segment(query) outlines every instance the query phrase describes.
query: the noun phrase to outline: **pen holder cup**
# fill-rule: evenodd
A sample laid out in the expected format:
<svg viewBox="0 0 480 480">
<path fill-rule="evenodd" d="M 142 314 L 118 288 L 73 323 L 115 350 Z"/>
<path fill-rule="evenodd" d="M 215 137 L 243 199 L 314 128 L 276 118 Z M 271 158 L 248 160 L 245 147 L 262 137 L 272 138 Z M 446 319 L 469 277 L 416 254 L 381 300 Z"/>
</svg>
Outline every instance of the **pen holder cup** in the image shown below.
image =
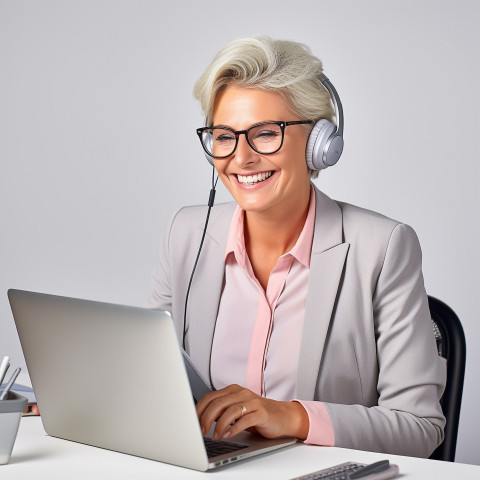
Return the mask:
<svg viewBox="0 0 480 480">
<path fill-rule="evenodd" d="M 8 464 L 16 437 L 22 413 L 27 407 L 27 399 L 11 391 L 7 394 L 6 399 L 0 401 L 0 465 Z"/>
</svg>

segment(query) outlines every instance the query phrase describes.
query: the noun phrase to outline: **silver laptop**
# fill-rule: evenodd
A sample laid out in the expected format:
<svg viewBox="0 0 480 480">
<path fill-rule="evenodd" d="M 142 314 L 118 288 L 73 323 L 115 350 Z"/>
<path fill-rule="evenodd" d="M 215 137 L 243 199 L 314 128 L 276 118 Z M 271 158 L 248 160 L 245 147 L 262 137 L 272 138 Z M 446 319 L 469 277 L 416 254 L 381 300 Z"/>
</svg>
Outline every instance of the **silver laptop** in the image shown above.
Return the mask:
<svg viewBox="0 0 480 480">
<path fill-rule="evenodd" d="M 44 428 L 49 435 L 90 445 L 203 471 L 292 444 L 296 440 L 288 438 L 270 440 L 244 432 L 224 443 L 235 446 L 220 444 L 213 456 L 209 456 L 202 436 L 182 355 L 175 333 L 172 319 L 167 312 L 109 304 L 10 289 L 8 295 L 20 340 L 38 403 Z"/>
</svg>

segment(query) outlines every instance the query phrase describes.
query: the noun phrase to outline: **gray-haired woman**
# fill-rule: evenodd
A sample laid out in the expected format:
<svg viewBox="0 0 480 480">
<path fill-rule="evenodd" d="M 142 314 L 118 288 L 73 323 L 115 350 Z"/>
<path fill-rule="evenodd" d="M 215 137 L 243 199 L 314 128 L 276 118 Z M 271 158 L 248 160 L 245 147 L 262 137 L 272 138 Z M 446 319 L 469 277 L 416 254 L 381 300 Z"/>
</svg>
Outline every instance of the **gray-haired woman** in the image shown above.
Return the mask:
<svg viewBox="0 0 480 480">
<path fill-rule="evenodd" d="M 323 64 L 302 44 L 259 37 L 236 40 L 220 51 L 194 87 L 206 115 L 206 125 L 198 131 L 204 150 L 235 202 L 214 206 L 194 277 L 185 315 L 185 302 L 190 276 L 202 237 L 206 207 L 186 207 L 177 212 L 167 230 L 152 281 L 150 306 L 172 312 L 178 333 L 195 364 L 217 389 L 196 404 L 203 433 L 215 422 L 214 438 L 228 438 L 247 428 L 267 437 L 290 435 L 309 443 L 428 457 L 442 440 L 445 421 L 439 402 L 445 383 L 445 361 L 437 355 L 421 270 L 421 250 L 412 228 L 373 212 L 329 199 L 310 182 L 324 164 L 323 150 L 329 145 L 312 145 L 312 136 L 334 134 L 332 98 L 319 79 Z"/>
</svg>

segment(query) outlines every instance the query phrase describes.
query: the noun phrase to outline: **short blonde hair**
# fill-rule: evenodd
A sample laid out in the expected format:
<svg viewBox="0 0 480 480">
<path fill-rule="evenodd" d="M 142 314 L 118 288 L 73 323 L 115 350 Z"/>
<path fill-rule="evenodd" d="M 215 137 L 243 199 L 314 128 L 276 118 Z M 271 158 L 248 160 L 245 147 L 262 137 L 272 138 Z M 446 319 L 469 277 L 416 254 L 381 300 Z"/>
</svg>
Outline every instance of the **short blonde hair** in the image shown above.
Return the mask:
<svg viewBox="0 0 480 480">
<path fill-rule="evenodd" d="M 332 121 L 335 113 L 330 96 L 317 77 L 323 70 L 322 62 L 314 56 L 306 45 L 297 42 L 273 39 L 266 36 L 239 38 L 231 42 L 218 52 L 211 63 L 199 78 L 194 87 L 194 96 L 200 103 L 205 116 L 205 124 L 211 127 L 213 120 L 213 112 L 216 97 L 221 90 L 230 85 L 266 90 L 281 94 L 290 106 L 292 113 L 304 120 L 316 120 L 323 118 Z"/>
</svg>

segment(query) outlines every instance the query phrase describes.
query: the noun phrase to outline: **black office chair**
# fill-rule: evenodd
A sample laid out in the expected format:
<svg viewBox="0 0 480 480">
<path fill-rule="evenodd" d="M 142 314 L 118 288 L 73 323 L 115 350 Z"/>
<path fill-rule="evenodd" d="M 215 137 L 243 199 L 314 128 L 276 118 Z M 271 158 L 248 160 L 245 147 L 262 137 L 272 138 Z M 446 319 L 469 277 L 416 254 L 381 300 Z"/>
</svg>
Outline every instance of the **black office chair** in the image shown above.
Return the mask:
<svg viewBox="0 0 480 480">
<path fill-rule="evenodd" d="M 447 359 L 447 376 L 446 387 L 441 402 L 443 412 L 447 420 L 445 428 L 445 437 L 443 442 L 433 453 L 430 458 L 454 462 L 463 388 L 466 356 L 466 347 L 464 331 L 459 319 L 453 310 L 443 302 L 433 297 L 427 296 L 437 344 L 438 354 Z"/>
</svg>

